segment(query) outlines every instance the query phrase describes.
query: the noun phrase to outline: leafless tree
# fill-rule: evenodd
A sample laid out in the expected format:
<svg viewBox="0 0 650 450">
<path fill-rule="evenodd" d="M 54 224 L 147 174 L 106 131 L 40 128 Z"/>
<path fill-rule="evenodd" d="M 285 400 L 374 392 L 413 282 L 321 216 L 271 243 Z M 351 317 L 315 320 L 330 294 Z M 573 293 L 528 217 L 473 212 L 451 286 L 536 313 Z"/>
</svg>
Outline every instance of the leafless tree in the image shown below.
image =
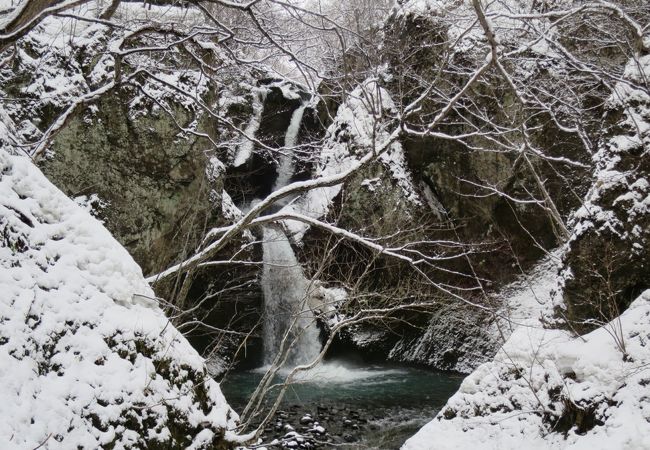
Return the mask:
<svg viewBox="0 0 650 450">
<path fill-rule="evenodd" d="M 397 300 L 382 302 L 380 291 L 373 299 L 360 301 L 365 292 L 349 278 L 340 280 L 354 292 L 343 320 L 333 326 L 319 359 L 293 370 L 288 382 L 296 371 L 311 368 L 322 358 L 339 330 L 362 322 L 379 321 L 405 310 L 428 310 L 444 297 L 497 316 L 500 312 L 485 300 L 485 280 L 477 273 L 471 256 L 485 241 L 469 247 L 458 234 L 452 239 L 430 238 L 416 242 L 377 228 L 377 235 L 341 227 L 333 220 L 285 210 L 268 215 L 268 211 L 280 200 L 345 183 L 389 153 L 395 144 L 412 138 L 429 139 L 438 144 L 452 143 L 465 151 L 505 155 L 527 180 L 516 193 L 491 180 L 459 179 L 465 197 L 500 197 L 515 207 L 540 208 L 551 222 L 556 244 L 566 242 L 570 234 L 565 221 L 571 209 L 557 200 L 571 197 L 570 206 L 580 201 L 579 193 L 570 192 L 566 184 L 548 186 L 549 173 L 568 178 L 574 169 L 588 172 L 598 136 L 598 112 L 616 83 L 632 83 L 623 76 L 624 64 L 648 53 L 650 15 L 646 1 L 636 0 L 615 3 L 602 0 L 579 2 L 532 2 L 527 10 L 513 10 L 504 2 L 463 1 L 431 20 L 437 21 L 423 38 L 400 26 L 400 20 L 382 31 L 388 39 L 411 33 L 405 45 L 376 52 L 380 17 L 387 11 L 386 3 L 353 2 L 344 11 L 317 3 L 304 6 L 283 0 L 189 1 L 192 10 L 200 12 L 200 18 L 179 24 L 162 17 L 119 19 L 119 2 L 110 2 L 93 17 L 74 12 L 85 1 L 26 1 L 0 17 L 0 50 L 10 56 L 12 45 L 50 15 L 62 15 L 110 28 L 104 50 L 111 60 L 110 77 L 67 105 L 35 141 L 22 143 L 32 159 L 41 157 L 75 112 L 119 86 L 141 87 L 146 81 L 187 99 L 239 138 L 251 140 L 260 148 L 276 152 L 209 105 L 194 92 L 159 76 L 145 62 L 180 54 L 218 84 L 221 51 L 243 68 L 273 62 L 281 72 L 290 64 L 312 95 L 319 96 L 318 84 L 324 80 L 347 92 L 352 80 L 372 79 L 358 92 L 371 120 L 372 138 L 343 171 L 283 186 L 259 201 L 231 225 L 207 230 L 204 241 L 188 258 L 150 278 L 151 283 L 183 274 L 180 299 L 189 291 L 192 271 L 207 265 L 252 263 L 232 258 L 222 261 L 219 257 L 233 240 L 260 225 L 296 220 L 331 236 L 337 247 L 347 242 L 357 251 L 364 251 L 369 260 L 390 260 L 413 273 L 432 295 L 424 301 L 409 293 L 409 284 Z M 581 146 L 573 155 L 557 153 L 544 148 L 544 135 L 551 129 Z M 282 363 L 285 353 L 265 378 L 243 415 L 245 424 L 258 412 L 262 397 L 272 384 L 273 374 Z M 335 73 L 325 71 L 305 47 L 327 50 L 338 62 Z M 452 285 L 435 273 L 455 271 L 448 260 L 465 260 L 464 271 L 453 275 L 465 277 L 472 283 Z M 381 92 L 391 92 L 396 107 L 382 108 Z M 313 30 L 321 41 L 304 38 L 304 30 Z M 192 308 L 176 312 L 191 317 Z M 212 302 L 214 295 L 207 295 L 201 302 Z M 297 29 L 286 25 L 290 22 L 301 24 Z M 315 268 L 315 276 L 325 269 Z M 192 319 L 183 326 L 193 327 Z"/>
</svg>

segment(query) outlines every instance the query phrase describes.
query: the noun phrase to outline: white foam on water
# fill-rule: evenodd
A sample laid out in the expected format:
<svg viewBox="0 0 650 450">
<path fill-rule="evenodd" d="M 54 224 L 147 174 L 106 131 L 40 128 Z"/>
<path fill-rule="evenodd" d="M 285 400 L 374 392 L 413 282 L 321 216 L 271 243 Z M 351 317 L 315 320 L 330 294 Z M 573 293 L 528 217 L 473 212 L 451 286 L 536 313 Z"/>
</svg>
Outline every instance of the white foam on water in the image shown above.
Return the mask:
<svg viewBox="0 0 650 450">
<path fill-rule="evenodd" d="M 394 377 L 404 375 L 406 371 L 398 369 L 389 369 L 377 367 L 356 367 L 338 362 L 327 362 L 317 366 L 310 370 L 298 373 L 295 380 L 302 382 L 315 382 L 319 383 L 344 384 L 351 383 L 362 380 L 368 380 L 377 383 L 391 383 L 397 381 Z"/>
<path fill-rule="evenodd" d="M 340 362 L 324 362 L 309 370 L 296 372 L 293 381 L 298 383 L 331 384 L 339 384 L 346 385 L 364 380 L 373 384 L 386 384 L 390 383 L 401 382 L 404 375 L 409 373 L 406 369 L 389 369 L 384 367 L 374 366 L 367 366 L 361 367 Z M 283 368 L 278 372 L 281 376 L 286 377 L 292 368 Z M 270 368 L 270 364 L 253 370 L 261 373 L 265 372 Z"/>
</svg>

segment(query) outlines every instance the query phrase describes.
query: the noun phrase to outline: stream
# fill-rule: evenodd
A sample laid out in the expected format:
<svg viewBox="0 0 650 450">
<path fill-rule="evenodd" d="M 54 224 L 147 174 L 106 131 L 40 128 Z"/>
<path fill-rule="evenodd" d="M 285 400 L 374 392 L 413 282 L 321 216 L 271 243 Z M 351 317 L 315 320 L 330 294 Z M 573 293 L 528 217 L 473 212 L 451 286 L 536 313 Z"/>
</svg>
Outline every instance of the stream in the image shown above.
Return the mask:
<svg viewBox="0 0 650 450">
<path fill-rule="evenodd" d="M 431 420 L 458 388 L 463 378 L 457 374 L 385 364 L 368 365 L 341 361 L 328 361 L 305 373 L 288 389 L 278 411 L 265 429 L 263 439 L 265 443 L 291 435 L 293 430 L 306 439 L 302 442 L 286 438 L 281 446 L 287 448 L 397 449 L 422 426 Z M 230 405 L 238 411 L 242 411 L 264 372 L 264 368 L 249 371 L 231 372 L 220 385 Z"/>
</svg>

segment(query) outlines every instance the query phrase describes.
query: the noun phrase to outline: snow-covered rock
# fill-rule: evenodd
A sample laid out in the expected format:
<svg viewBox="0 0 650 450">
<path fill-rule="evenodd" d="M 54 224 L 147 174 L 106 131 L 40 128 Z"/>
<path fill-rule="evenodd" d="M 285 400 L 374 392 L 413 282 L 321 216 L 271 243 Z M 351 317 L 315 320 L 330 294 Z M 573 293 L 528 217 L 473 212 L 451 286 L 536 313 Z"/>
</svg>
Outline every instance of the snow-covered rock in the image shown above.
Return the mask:
<svg viewBox="0 0 650 450">
<path fill-rule="evenodd" d="M 327 177 L 337 175 L 350 169 L 360 159 L 369 152 L 377 151 L 376 147 L 386 140 L 390 133 L 387 125 L 395 108 L 391 95 L 374 79 L 367 79 L 348 95 L 345 102 L 339 107 L 333 123 L 329 126 L 319 155 L 314 177 Z M 396 142 L 391 145 L 389 150 L 379 157 L 379 164 L 387 175 L 383 181 L 378 177 L 359 181 L 359 185 L 379 198 L 395 191 L 396 203 L 421 204 L 418 189 L 414 186 L 401 144 Z M 344 183 L 310 190 L 284 209 L 288 212 L 296 212 L 315 218 L 321 218 L 326 216 L 343 187 Z M 300 241 L 310 226 L 302 222 L 287 220 L 285 225 L 296 240 Z M 380 187 L 383 182 L 386 186 Z"/>
<path fill-rule="evenodd" d="M 233 209 L 224 198 L 225 162 L 229 161 L 242 137 L 232 129 L 232 123 L 248 119 L 258 90 L 252 68 L 235 64 L 230 55 L 207 38 L 195 41 L 191 49 L 219 62 L 219 69 L 207 77 L 183 50 L 170 48 L 162 62 L 154 53 L 137 52 L 124 57 L 122 62 L 125 73 L 146 66 L 148 75 L 111 87 L 115 74 L 114 53 L 122 46 L 154 47 L 160 43 L 160 34 L 145 33 L 123 40 L 142 24 L 137 20 L 154 21 L 163 29 L 169 19 L 178 30 L 195 25 L 202 16 L 198 9 L 152 5 L 124 1 L 112 20 L 125 29 L 117 33 L 115 27 L 93 22 L 97 11 L 106 6 L 101 2 L 91 1 L 73 11 L 80 18 L 50 16 L 16 42 L 16 52 L 3 52 L 2 59 L 11 54 L 11 64 L 0 65 L 0 94 L 4 116 L 0 120 L 13 122 L 13 137 L 26 151 L 45 150 L 37 165 L 68 196 L 94 196 L 100 201 L 89 203 L 116 239 L 124 245 L 147 275 L 158 273 L 197 248 L 203 237 L 197 223 L 219 226 L 231 220 L 221 208 Z M 76 105 L 75 109 L 49 143 L 39 141 L 67 110 Z M 103 90 L 93 101 L 78 105 L 81 97 Z M 103 202 L 107 207 L 97 208 Z"/>
<path fill-rule="evenodd" d="M 558 250 L 546 256 L 527 273 L 490 295 L 490 303 L 496 305 L 495 313 L 489 313 L 459 302 L 453 302 L 433 314 L 424 332 L 416 335 L 403 337 L 394 344 L 388 354 L 388 359 L 395 361 L 420 364 L 445 370 L 451 370 L 463 373 L 470 373 L 482 364 L 491 360 L 508 337 L 520 326 L 540 326 L 553 320 L 554 310 L 559 299 L 554 294 L 558 287 L 558 273 L 560 262 L 560 251 Z M 377 344 L 378 338 L 359 344 L 361 348 Z"/>
<path fill-rule="evenodd" d="M 138 265 L 99 222 L 50 183 L 28 158 L 11 154 L 0 148 L 0 418 L 0 447 L 6 449 L 44 448 L 55 449 L 86 448 L 144 448 L 158 445 L 177 448 L 223 448 L 234 435 L 230 430 L 236 425 L 237 415 L 230 409 L 217 384 L 207 375 L 203 360 L 163 314 Z"/>
<path fill-rule="evenodd" d="M 566 331 L 524 325 L 515 330 L 493 361 L 481 366 L 463 382 L 459 390 L 435 419 L 423 428 L 403 446 L 403 450 L 480 448 L 519 449 L 524 441 L 526 449 L 635 449 L 650 448 L 650 402 L 648 397 L 650 380 L 650 353 L 647 348 L 650 328 L 650 290 L 645 290 L 620 317 L 584 336 L 577 337 Z"/>
<path fill-rule="evenodd" d="M 630 60 L 625 68 L 623 80 L 617 83 L 608 101 L 605 136 L 593 157 L 595 165 L 593 185 L 572 218 L 573 231 L 565 258 L 564 277 L 565 281 L 564 292 L 568 318 L 576 327 L 589 329 L 617 315 L 642 291 L 650 287 L 650 94 L 648 90 L 650 75 L 650 54 Z"/>
<path fill-rule="evenodd" d="M 146 67 L 148 75 L 127 81 L 104 92 L 88 103 L 77 106 L 48 145 L 43 144 L 44 155 L 36 162 L 45 175 L 64 193 L 91 208 L 93 213 L 128 251 L 146 275 L 154 275 L 190 255 L 202 244 L 204 229 L 229 224 L 240 214 L 225 185 L 227 165 L 243 137 L 233 129 L 233 122 L 242 128 L 252 114 L 258 72 L 254 67 L 235 64 L 231 56 L 208 37 L 196 37 L 190 50 L 216 63 L 208 76 L 186 51 L 174 46 L 164 52 L 136 52 L 122 58 L 123 74 Z M 30 152 L 41 143 L 51 125 L 83 96 L 111 85 L 115 76 L 114 58 L 118 47 L 156 47 L 162 40 L 157 32 L 133 33 L 146 23 L 157 23 L 156 27 L 185 30 L 205 20 L 199 9 L 128 2 L 121 3 L 112 20 L 117 26 L 93 22 L 106 3 L 91 1 L 72 10 L 78 18 L 54 16 L 46 18 L 0 57 L 12 64 L 0 64 L 0 122 L 7 127 L 6 145 Z M 237 276 L 220 266 L 196 271 L 188 298 L 180 298 L 175 283 L 163 280 L 154 284 L 157 295 L 181 304 L 194 304 L 207 292 L 219 292 L 235 278 L 255 280 L 257 267 L 236 266 Z M 226 300 L 206 303 L 178 321 L 204 322 L 213 329 L 226 328 L 232 317 L 217 308 L 231 303 Z M 213 332 L 194 325 L 179 325 L 200 353 L 209 354 L 215 341 Z M 239 300 L 245 297 L 258 304 L 261 297 L 255 289 L 242 287 L 239 291 L 225 290 Z M 220 340 L 223 360 L 231 350 Z M 241 259 L 252 259 L 250 249 L 239 253 Z M 253 326 L 241 325 L 247 333 Z"/>
</svg>

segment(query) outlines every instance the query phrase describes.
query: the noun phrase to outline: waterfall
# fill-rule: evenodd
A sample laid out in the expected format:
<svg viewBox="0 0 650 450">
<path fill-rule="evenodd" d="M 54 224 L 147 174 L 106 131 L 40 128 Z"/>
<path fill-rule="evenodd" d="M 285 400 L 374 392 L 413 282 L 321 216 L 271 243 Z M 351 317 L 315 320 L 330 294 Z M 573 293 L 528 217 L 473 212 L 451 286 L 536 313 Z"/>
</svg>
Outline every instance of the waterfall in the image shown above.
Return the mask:
<svg viewBox="0 0 650 450">
<path fill-rule="evenodd" d="M 286 365 L 293 366 L 310 362 L 319 354 L 321 347 L 318 328 L 315 322 L 315 316 L 310 306 L 310 281 L 306 279 L 286 235 L 279 225 L 267 225 L 262 228 L 263 236 L 263 269 L 261 283 L 264 295 L 263 342 L 264 365 L 271 364 L 282 349 L 282 343 L 286 335 L 286 345 L 291 347 Z M 278 159 L 277 176 L 273 186 L 274 191 L 288 185 L 294 173 L 294 148 L 297 143 L 301 124 L 307 103 L 303 103 L 292 114 L 284 139 L 284 146 Z M 259 129 L 266 95 L 265 89 L 257 93 L 253 106 L 253 115 L 245 130 L 247 136 L 254 138 Z M 244 140 L 237 150 L 233 164 L 236 168 L 248 161 L 254 151 L 254 144 L 249 140 Z M 287 204 L 292 198 L 286 198 L 276 203 L 275 207 L 279 208 Z M 245 211 L 260 200 L 255 199 L 248 205 L 240 205 L 240 210 Z"/>
<path fill-rule="evenodd" d="M 251 156 L 253 152 L 255 145 L 251 138 L 254 138 L 261 124 L 261 119 L 264 107 L 264 102 L 266 98 L 267 92 L 266 90 L 260 90 L 255 93 L 253 101 L 253 114 L 244 132 L 244 134 L 249 138 L 244 138 L 237 150 L 233 163 L 233 167 L 238 167 L 246 163 Z"/>
<path fill-rule="evenodd" d="M 271 364 L 279 352 L 284 338 L 289 327 L 288 342 L 295 340 L 287 361 L 290 366 L 309 362 L 319 354 L 321 347 L 318 330 L 313 312 L 309 308 L 309 290 L 310 282 L 306 279 L 285 233 L 277 226 L 270 225 L 263 228 L 263 271 L 261 283 L 263 288 L 265 304 L 263 328 L 264 348 L 264 364 Z"/>
<path fill-rule="evenodd" d="M 279 226 L 270 225 L 263 228 L 263 272 L 261 281 L 265 302 L 263 333 L 264 343 L 264 364 L 271 364 L 281 350 L 283 340 L 287 337 L 287 342 L 291 347 L 287 361 L 288 365 L 296 365 L 311 362 L 322 350 L 314 314 L 310 307 L 310 281 L 306 279 L 286 235 Z M 293 113 L 285 135 L 283 152 L 279 158 L 278 175 L 273 187 L 274 191 L 289 184 L 295 170 L 293 150 L 297 143 L 299 131 L 306 105 L 302 104 Z M 276 204 L 281 207 L 289 202 L 291 198 L 286 198 Z"/>
<path fill-rule="evenodd" d="M 288 185 L 295 171 L 294 161 L 294 157 L 292 148 L 296 145 L 303 116 L 307 105 L 303 103 L 293 113 L 285 135 L 284 148 L 279 158 L 279 162 L 277 170 L 278 174 L 277 178 L 273 186 L 273 191 Z M 287 204 L 291 199 L 291 197 L 286 197 L 275 204 L 280 207 Z"/>
</svg>

